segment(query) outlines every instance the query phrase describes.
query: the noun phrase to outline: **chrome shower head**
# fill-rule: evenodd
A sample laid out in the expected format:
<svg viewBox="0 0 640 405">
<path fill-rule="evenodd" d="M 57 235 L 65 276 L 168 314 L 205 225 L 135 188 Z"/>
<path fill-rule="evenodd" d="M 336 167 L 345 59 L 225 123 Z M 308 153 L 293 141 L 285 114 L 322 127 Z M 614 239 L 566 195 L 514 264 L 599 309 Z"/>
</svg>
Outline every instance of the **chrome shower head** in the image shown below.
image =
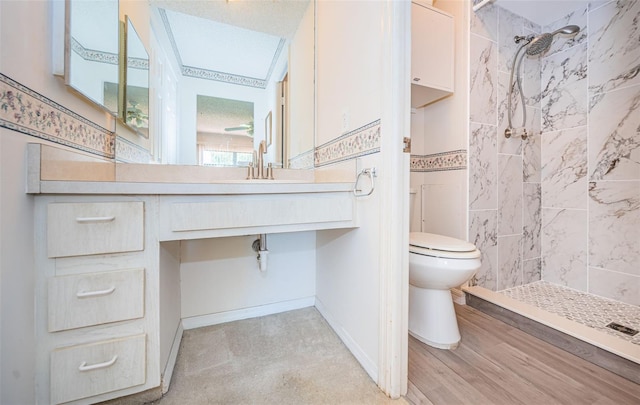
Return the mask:
<svg viewBox="0 0 640 405">
<path fill-rule="evenodd" d="M 580 30 L 579 26 L 575 25 L 568 25 L 550 33 L 544 33 L 534 38 L 528 45 L 526 50 L 526 54 L 532 56 L 538 55 L 548 50 L 553 42 L 553 38 L 558 34 L 573 35 L 577 34 Z"/>
</svg>

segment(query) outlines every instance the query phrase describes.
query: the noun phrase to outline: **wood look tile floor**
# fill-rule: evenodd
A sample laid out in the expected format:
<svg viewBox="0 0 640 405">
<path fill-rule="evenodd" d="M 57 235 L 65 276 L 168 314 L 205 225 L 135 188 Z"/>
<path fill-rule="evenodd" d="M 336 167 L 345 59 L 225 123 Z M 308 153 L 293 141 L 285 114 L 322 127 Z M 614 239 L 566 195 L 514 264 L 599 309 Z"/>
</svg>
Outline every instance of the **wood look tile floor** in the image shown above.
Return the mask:
<svg viewBox="0 0 640 405">
<path fill-rule="evenodd" d="M 555 404 L 578 405 L 636 405 L 640 404 L 640 385 L 610 372 L 467 306 L 455 305 L 462 339 L 457 349 L 451 351 L 435 349 L 409 336 L 409 389 L 406 399 L 415 404 L 451 405 L 458 404 L 489 405 L 550 405 Z"/>
</svg>

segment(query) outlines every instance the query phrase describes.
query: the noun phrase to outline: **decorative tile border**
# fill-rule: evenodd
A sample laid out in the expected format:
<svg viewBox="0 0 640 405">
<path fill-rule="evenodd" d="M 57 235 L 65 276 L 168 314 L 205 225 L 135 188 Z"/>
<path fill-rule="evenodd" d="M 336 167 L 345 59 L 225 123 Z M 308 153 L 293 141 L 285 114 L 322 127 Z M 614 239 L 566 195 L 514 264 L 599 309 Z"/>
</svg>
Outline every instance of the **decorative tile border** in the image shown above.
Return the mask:
<svg viewBox="0 0 640 405">
<path fill-rule="evenodd" d="M 288 163 L 289 168 L 294 169 L 312 169 L 314 166 L 314 151 L 313 149 L 302 153 L 290 159 Z"/>
<path fill-rule="evenodd" d="M 115 133 L 108 130 L 92 122 L 59 104 L 0 73 L 0 126 L 29 135 L 88 152 L 107 158 L 115 158 Z"/>
<path fill-rule="evenodd" d="M 151 159 L 151 156 L 147 150 L 140 146 L 135 144 L 128 140 L 122 137 L 117 136 L 115 145 L 116 153 L 116 162 L 137 163 L 149 163 Z"/>
<path fill-rule="evenodd" d="M 411 155 L 410 164 L 410 172 L 428 172 L 439 171 L 462 170 L 467 168 L 467 150 L 456 150 L 428 155 Z"/>
<path fill-rule="evenodd" d="M 108 64 L 117 65 L 119 64 L 119 58 L 118 54 L 111 53 L 107 52 L 88 49 L 82 46 L 76 39 L 72 37 L 71 40 L 71 49 L 77 54 L 85 60 L 90 61 Z"/>
<path fill-rule="evenodd" d="M 315 148 L 314 159 L 315 167 L 318 167 L 352 159 L 370 154 L 376 153 L 380 151 L 380 119 L 379 119 L 350 132 L 344 134 L 337 138 Z"/>
</svg>

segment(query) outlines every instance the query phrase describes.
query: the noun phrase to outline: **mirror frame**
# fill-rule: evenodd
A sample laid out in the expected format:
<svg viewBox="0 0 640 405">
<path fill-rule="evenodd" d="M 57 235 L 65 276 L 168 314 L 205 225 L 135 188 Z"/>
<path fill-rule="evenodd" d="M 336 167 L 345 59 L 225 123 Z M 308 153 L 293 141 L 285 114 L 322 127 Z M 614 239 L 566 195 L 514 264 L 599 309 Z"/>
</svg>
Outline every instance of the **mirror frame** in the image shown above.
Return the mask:
<svg viewBox="0 0 640 405">
<path fill-rule="evenodd" d="M 120 122 L 135 133 L 148 139 L 149 135 L 150 108 L 149 97 L 150 92 L 149 87 L 149 54 L 139 36 L 131 19 L 125 15 L 125 21 L 120 21 L 120 50 L 121 62 L 119 65 L 120 71 L 119 90 L 120 96 L 118 102 L 118 117 Z M 128 98 L 131 93 L 130 85 L 128 81 L 130 68 L 129 55 L 130 51 L 129 40 L 134 36 L 140 43 L 146 55 L 147 66 L 146 69 L 146 107 L 146 117 L 144 117 L 144 110 L 138 109 L 143 115 L 147 125 L 146 127 L 138 126 L 130 122 L 128 114 L 129 110 Z"/>
</svg>

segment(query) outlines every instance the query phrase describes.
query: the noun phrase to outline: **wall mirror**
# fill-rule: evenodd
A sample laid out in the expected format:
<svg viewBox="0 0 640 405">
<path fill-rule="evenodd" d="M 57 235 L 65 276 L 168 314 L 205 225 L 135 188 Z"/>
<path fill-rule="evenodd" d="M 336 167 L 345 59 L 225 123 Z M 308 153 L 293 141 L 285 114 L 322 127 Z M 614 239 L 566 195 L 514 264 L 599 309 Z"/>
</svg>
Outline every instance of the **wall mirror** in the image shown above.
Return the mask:
<svg viewBox="0 0 640 405">
<path fill-rule="evenodd" d="M 65 39 L 65 83 L 79 93 L 97 105 L 116 115 L 118 110 L 119 66 L 119 17 L 118 0 L 105 0 L 83 1 L 74 0 L 66 2 L 65 17 L 66 22 Z"/>
<path fill-rule="evenodd" d="M 177 87 L 179 109 L 177 142 L 179 153 L 176 164 L 246 165 L 262 139 L 270 142 L 264 162 L 273 162 L 276 167 L 309 168 L 313 166 L 314 123 L 314 2 L 309 0 L 255 1 L 240 2 L 222 1 L 199 2 L 193 1 L 151 0 L 153 11 L 151 15 L 159 21 L 151 26 L 162 27 L 164 32 L 159 43 L 170 58 L 175 58 L 179 71 Z M 217 155 L 219 160 L 204 158 Z"/>
<path fill-rule="evenodd" d="M 125 48 L 124 46 L 123 56 L 127 63 L 122 65 L 121 82 L 120 88 L 122 92 L 121 103 L 119 110 L 119 117 L 126 126 L 148 139 L 149 135 L 149 56 L 134 26 L 129 18 L 125 16 L 124 39 Z"/>
</svg>

